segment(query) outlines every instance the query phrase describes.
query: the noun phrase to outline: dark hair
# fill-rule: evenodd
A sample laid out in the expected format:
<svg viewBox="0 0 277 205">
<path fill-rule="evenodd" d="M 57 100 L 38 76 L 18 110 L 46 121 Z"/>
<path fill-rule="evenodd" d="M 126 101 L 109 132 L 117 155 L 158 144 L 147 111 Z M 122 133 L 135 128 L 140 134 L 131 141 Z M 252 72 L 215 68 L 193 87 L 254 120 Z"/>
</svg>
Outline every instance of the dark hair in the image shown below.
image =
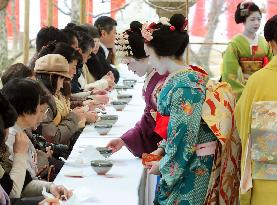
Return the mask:
<svg viewBox="0 0 277 205">
<path fill-rule="evenodd" d="M 100 17 L 95 21 L 94 26 L 98 29 L 100 37 L 101 35 L 101 31 L 103 30 L 107 32 L 108 34 L 112 31 L 114 26 L 117 26 L 117 22 L 112 18 L 107 16 L 102 16 Z"/>
<path fill-rule="evenodd" d="M 82 51 L 82 53 L 84 53 L 88 51 L 90 47 L 93 48 L 95 46 L 93 38 L 91 37 L 90 36 L 88 33 L 80 31 L 78 34 L 78 37 L 79 47 Z"/>
<path fill-rule="evenodd" d="M 62 87 L 61 92 L 66 98 L 66 99 L 70 99 L 71 93 L 72 93 L 71 88 L 71 83 L 70 79 L 65 78 L 63 82 L 63 89 Z"/>
<path fill-rule="evenodd" d="M 180 58 L 183 54 L 189 42 L 189 37 L 187 33 L 188 32 L 184 30 L 184 26 L 186 21 L 186 17 L 181 14 L 175 14 L 170 18 L 170 22 L 171 26 L 167 25 L 164 25 L 160 23 L 155 25 L 154 31 L 152 35 L 153 39 L 149 42 L 147 42 L 148 45 L 154 49 L 155 53 L 159 56 L 175 56 L 176 58 Z M 174 29 L 170 29 L 172 28 L 173 25 Z"/>
<path fill-rule="evenodd" d="M 244 23 L 245 22 L 247 17 L 251 15 L 252 12 L 256 12 L 257 10 L 261 15 L 261 12 L 259 8 L 255 3 L 251 2 L 246 2 L 245 4 L 244 2 L 241 9 L 241 4 L 240 2 L 237 6 L 237 8 L 235 12 L 235 21 L 237 24 L 242 23 Z"/>
<path fill-rule="evenodd" d="M 141 34 L 142 23 L 141 25 L 141 23 L 137 21 L 132 21 L 130 25 L 130 29 L 129 29 L 125 31 L 128 35 L 128 39 L 129 43 L 130 46 L 134 57 L 138 59 L 146 58 L 147 57 L 144 49 L 144 40 Z"/>
<path fill-rule="evenodd" d="M 100 35 L 98 29 L 94 26 L 90 24 L 86 23 L 86 24 L 81 25 L 81 27 L 87 29 L 89 34 L 92 38 L 100 38 Z"/>
<path fill-rule="evenodd" d="M 272 40 L 276 42 L 277 44 L 277 15 L 275 15 L 269 19 L 266 23 L 264 27 L 264 36 L 267 41 L 272 41 Z"/>
<path fill-rule="evenodd" d="M 59 54 L 65 57 L 68 62 L 69 63 L 70 63 L 75 60 L 80 61 L 78 60 L 82 60 L 82 58 L 81 54 L 69 45 L 65 43 L 59 42 L 61 43 L 52 42 L 42 49 L 39 53 L 37 59 L 48 54 Z"/>
<path fill-rule="evenodd" d="M 25 65 L 21 63 L 16 63 L 7 68 L 5 72 L 3 73 L 1 78 L 3 85 L 7 83 L 10 80 L 14 78 L 25 78 L 34 76 L 34 72 L 28 67 Z"/>
<path fill-rule="evenodd" d="M 19 115 L 28 114 L 32 114 L 36 113 L 36 109 L 37 107 L 40 103 L 40 87 L 39 83 L 33 80 L 29 79 L 13 79 L 4 85 L 4 86 L 1 92 L 14 107 L 18 114 Z"/>
<path fill-rule="evenodd" d="M 65 27 L 64 29 L 74 30 L 74 29 L 77 25 L 74 23 L 68 23 Z"/>
<path fill-rule="evenodd" d="M 74 38 L 78 39 L 77 36 L 77 34 L 74 30 L 70 29 L 63 29 L 61 30 L 64 35 L 67 39 L 67 42 L 71 45 L 73 45 L 74 41 Z"/>
<path fill-rule="evenodd" d="M 36 75 L 38 80 L 49 90 L 52 95 L 56 95 L 55 94 L 57 90 L 57 83 L 59 76 L 60 75 L 53 74 L 37 73 Z"/>
<path fill-rule="evenodd" d="M 13 126 L 15 123 L 17 119 L 17 112 L 7 99 L 0 93 L 0 148 L 2 148 L 5 143 L 5 129 L 6 129 Z"/>
<path fill-rule="evenodd" d="M 55 41 L 60 42 L 64 42 L 69 44 L 66 37 L 62 31 L 57 28 L 50 26 L 51 27 L 47 27 L 41 28 L 37 35 L 36 40 L 36 49 L 38 53 L 40 51 L 42 47 L 47 45 L 51 42 Z"/>
<path fill-rule="evenodd" d="M 75 31 L 77 33 L 78 45 L 79 47 L 82 51 L 84 53 L 88 51 L 91 46 L 93 48 L 95 46 L 93 38 L 90 36 L 88 28 L 83 26 L 79 26 L 73 23 L 69 23 L 65 28 L 65 29 L 69 29 Z"/>
<path fill-rule="evenodd" d="M 42 83 L 38 81 L 39 86 L 38 89 L 40 97 L 40 105 L 47 104 L 48 104 L 48 103 L 50 99 L 49 92 Z"/>
</svg>

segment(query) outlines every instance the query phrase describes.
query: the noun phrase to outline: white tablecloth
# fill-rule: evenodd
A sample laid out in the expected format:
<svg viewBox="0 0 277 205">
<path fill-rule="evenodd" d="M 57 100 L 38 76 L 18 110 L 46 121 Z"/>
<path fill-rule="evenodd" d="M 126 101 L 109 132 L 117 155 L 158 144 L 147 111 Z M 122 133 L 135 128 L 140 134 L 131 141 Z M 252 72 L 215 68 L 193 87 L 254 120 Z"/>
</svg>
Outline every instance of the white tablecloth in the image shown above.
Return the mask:
<svg viewBox="0 0 277 205">
<path fill-rule="evenodd" d="M 65 165 L 55 180 L 55 184 L 61 184 L 70 189 L 74 189 L 74 192 L 77 196 L 81 204 L 118 205 L 137 205 L 139 202 L 138 189 L 143 169 L 140 159 L 136 158 L 124 147 L 119 151 L 110 157 L 114 164 L 112 168 L 106 176 L 100 176 L 95 173 L 90 166 L 80 167 L 77 168 Z M 111 106 L 107 107 L 108 114 L 117 114 L 119 118 L 118 122 L 113 127 L 109 134 L 105 136 L 100 136 L 94 129 L 92 125 L 86 127 L 80 136 L 75 145 L 69 159 L 74 159 L 79 153 L 80 147 L 89 145 L 98 146 L 105 146 L 113 138 L 118 138 L 129 129 L 133 127 L 140 118 L 143 112 L 145 105 L 144 101 L 141 96 L 141 92 L 143 83 L 137 83 L 134 89 L 130 89 L 128 92 L 132 94 L 133 98 L 123 111 L 119 112 L 115 111 Z M 146 183 L 149 188 L 146 188 L 147 192 L 145 200 L 145 205 L 152 204 L 155 182 L 156 177 L 152 176 Z M 84 178 L 79 178 L 65 177 L 64 174 L 73 171 L 82 171 Z"/>
</svg>

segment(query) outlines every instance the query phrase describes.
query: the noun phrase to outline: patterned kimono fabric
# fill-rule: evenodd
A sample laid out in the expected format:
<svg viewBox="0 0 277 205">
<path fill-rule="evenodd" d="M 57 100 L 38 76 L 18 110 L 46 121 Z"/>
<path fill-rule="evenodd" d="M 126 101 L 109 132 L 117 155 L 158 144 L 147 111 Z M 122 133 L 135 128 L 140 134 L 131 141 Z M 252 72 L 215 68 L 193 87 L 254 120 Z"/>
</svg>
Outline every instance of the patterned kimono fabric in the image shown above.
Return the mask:
<svg viewBox="0 0 277 205">
<path fill-rule="evenodd" d="M 236 102 L 235 95 L 232 93 L 230 85 L 225 82 L 217 83 L 210 81 L 207 83 L 206 98 L 202 110 L 202 118 L 208 125 L 218 139 L 218 145 L 213 166 L 209 187 L 205 204 L 210 205 L 235 205 L 239 204 L 240 169 L 241 147 L 240 139 L 235 125 L 234 112 Z"/>
<path fill-rule="evenodd" d="M 205 99 L 206 79 L 205 75 L 187 69 L 170 74 L 161 91 L 158 100 L 158 111 L 165 116 L 170 116 L 168 125 L 167 138 L 165 149 L 165 155 L 160 162 L 160 171 L 162 176 L 155 199 L 154 204 L 167 205 L 200 205 L 204 204 L 212 169 L 214 158 L 214 154 L 210 154 L 198 155 L 197 150 L 198 146 L 202 144 L 211 144 L 216 143 L 216 137 L 205 122 L 201 119 L 202 107 Z"/>
<path fill-rule="evenodd" d="M 263 36 L 257 36 L 255 40 L 251 40 L 242 34 L 238 34 L 232 39 L 227 48 L 224 54 L 223 59 L 222 81 L 227 82 L 230 84 L 238 100 L 249 77 L 255 72 L 263 67 L 272 57 L 272 52 Z"/>
</svg>

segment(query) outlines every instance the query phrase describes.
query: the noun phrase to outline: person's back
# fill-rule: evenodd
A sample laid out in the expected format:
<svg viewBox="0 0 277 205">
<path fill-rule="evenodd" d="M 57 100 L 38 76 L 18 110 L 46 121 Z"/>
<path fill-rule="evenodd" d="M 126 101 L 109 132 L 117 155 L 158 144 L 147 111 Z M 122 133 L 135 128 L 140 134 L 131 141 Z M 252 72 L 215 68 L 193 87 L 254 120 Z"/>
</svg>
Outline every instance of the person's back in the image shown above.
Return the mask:
<svg viewBox="0 0 277 205">
<path fill-rule="evenodd" d="M 253 74 L 249 79 L 237 104 L 235 111 L 236 124 L 238 129 L 242 144 L 241 177 L 241 186 L 240 205 L 247 205 L 249 204 L 254 205 L 263 204 L 266 199 L 268 205 L 276 204 L 276 197 L 277 183 L 271 178 L 265 178 L 262 180 L 252 177 L 253 168 L 255 164 L 255 162 L 252 155 L 247 151 L 251 146 L 249 138 L 253 136 L 251 134 L 252 114 L 252 109 L 255 102 L 266 101 L 277 101 L 277 93 L 274 89 L 277 85 L 277 46 L 276 47 L 277 39 L 277 14 L 266 23 L 264 30 L 264 36 L 271 46 L 275 55 L 267 65 L 262 69 Z M 269 160 L 265 160 L 263 163 L 267 164 Z M 266 111 L 270 113 L 270 110 Z"/>
</svg>

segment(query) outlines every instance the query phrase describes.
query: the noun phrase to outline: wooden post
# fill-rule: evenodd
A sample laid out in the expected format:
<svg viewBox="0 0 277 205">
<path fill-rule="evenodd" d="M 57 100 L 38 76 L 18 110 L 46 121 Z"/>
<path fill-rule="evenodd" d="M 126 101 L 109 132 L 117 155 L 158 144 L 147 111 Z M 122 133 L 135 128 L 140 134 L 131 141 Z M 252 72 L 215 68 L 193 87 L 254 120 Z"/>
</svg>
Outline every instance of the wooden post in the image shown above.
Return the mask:
<svg viewBox="0 0 277 205">
<path fill-rule="evenodd" d="M 82 24 L 86 23 L 86 0 L 80 0 L 80 24 Z"/>
<path fill-rule="evenodd" d="M 24 11 L 25 11 L 24 16 L 24 28 L 23 45 L 23 63 L 26 64 L 28 63 L 29 57 L 29 16 L 30 12 L 29 14 L 30 6 L 30 0 L 25 0 Z"/>
<path fill-rule="evenodd" d="M 48 26 L 52 26 L 53 24 L 53 0 L 48 0 L 47 11 L 48 9 L 47 18 L 47 24 Z"/>
<path fill-rule="evenodd" d="M 189 8 L 189 0 L 186 0 L 185 12 L 186 18 L 188 18 Z M 186 64 L 189 65 L 189 47 L 188 49 L 189 45 L 188 44 L 186 51 Z M 187 25 L 187 32 L 189 32 L 189 25 Z"/>
</svg>

